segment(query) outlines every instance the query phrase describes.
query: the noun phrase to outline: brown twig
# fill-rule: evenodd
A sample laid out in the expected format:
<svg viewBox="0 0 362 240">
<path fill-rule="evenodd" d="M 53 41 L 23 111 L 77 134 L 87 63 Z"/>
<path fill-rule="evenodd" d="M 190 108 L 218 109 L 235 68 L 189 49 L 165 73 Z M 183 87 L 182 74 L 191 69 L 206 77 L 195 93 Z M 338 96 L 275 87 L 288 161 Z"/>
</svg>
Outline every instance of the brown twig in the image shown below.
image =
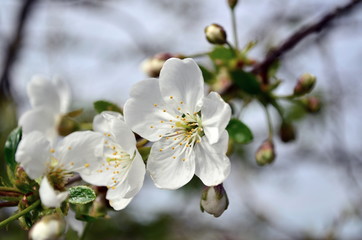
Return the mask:
<svg viewBox="0 0 362 240">
<path fill-rule="evenodd" d="M 20 203 L 18 202 L 0 202 L 0 208 L 5 207 L 9 207 L 16 206 Z"/>
<path fill-rule="evenodd" d="M 284 54 L 290 50 L 294 47 L 302 40 L 313 33 L 319 32 L 327 27 L 332 20 L 343 15 L 347 13 L 351 10 L 358 4 L 362 2 L 362 0 L 352 0 L 347 4 L 343 6 L 339 7 L 327 14 L 314 24 L 308 25 L 303 27 L 292 35 L 285 41 L 279 46 L 270 51 L 267 55 L 264 60 L 254 67 L 251 72 L 261 75 L 263 80 L 263 84 L 268 84 L 268 80 L 267 73 L 270 66 L 277 60 L 281 58 L 283 54 Z"/>
<path fill-rule="evenodd" d="M 34 9 L 33 7 L 38 0 L 25 0 L 19 12 L 17 24 L 15 28 L 14 36 L 9 43 L 6 54 L 4 55 L 3 64 L 2 62 L 3 68 L 0 76 L 0 98 L 6 98 L 11 96 L 10 78 L 10 74 L 14 63 L 19 53 L 20 46 L 22 42 L 25 24 L 30 15 L 31 11 Z"/>
</svg>

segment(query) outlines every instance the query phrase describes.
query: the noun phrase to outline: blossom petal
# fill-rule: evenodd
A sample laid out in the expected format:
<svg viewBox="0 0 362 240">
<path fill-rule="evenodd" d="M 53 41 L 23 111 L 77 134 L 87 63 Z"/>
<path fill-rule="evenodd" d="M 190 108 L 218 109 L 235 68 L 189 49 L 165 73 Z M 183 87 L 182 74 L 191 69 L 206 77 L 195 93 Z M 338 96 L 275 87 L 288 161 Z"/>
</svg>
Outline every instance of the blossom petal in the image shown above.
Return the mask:
<svg viewBox="0 0 362 240">
<path fill-rule="evenodd" d="M 176 189 L 181 187 L 187 183 L 191 180 L 195 172 L 195 158 L 194 153 L 191 148 L 185 146 L 181 146 L 177 145 L 174 150 L 170 147 L 173 143 L 173 140 L 165 140 L 163 139 L 155 143 L 152 147 L 147 163 L 147 169 L 150 173 L 152 179 L 157 187 L 161 188 L 170 189 Z"/>
<path fill-rule="evenodd" d="M 145 173 L 145 165 L 139 153 L 137 152 L 136 156 L 132 163 L 131 167 L 130 167 L 126 177 L 123 182 L 119 182 L 115 185 L 112 180 L 115 176 L 113 175 L 109 177 L 109 182 L 108 186 L 111 186 L 108 190 L 106 198 L 110 200 L 115 200 L 123 198 L 131 198 L 135 196 L 139 191 L 143 185 Z"/>
<path fill-rule="evenodd" d="M 119 211 L 117 210 L 121 210 L 123 209 L 131 202 L 132 198 L 122 198 L 120 199 L 113 199 L 109 201 L 110 205 L 116 210 Z"/>
<path fill-rule="evenodd" d="M 57 90 L 59 98 L 60 108 L 60 113 L 67 113 L 68 109 L 70 105 L 71 99 L 71 92 L 69 86 L 65 80 L 64 82 L 61 78 L 55 77 L 53 80 L 53 82 Z"/>
<path fill-rule="evenodd" d="M 230 172 L 230 162 L 226 154 L 227 149 L 228 145 L 228 139 L 229 139 L 227 131 L 224 131 L 219 140 L 219 141 L 214 144 L 209 144 L 206 139 L 202 139 L 200 143 L 196 144 L 195 149 L 196 169 L 195 173 L 202 181 L 205 185 L 210 186 L 214 186 L 219 184 L 223 182 L 228 176 Z"/>
<path fill-rule="evenodd" d="M 37 131 L 41 132 L 46 135 L 46 137 L 50 140 L 55 140 L 55 139 L 58 135 L 56 127 L 57 121 L 57 116 L 53 111 L 48 109 L 49 108 L 42 107 L 38 107 L 24 113 L 20 118 L 19 121 L 19 126 L 21 126 L 23 131 L 24 136 L 25 135 L 33 131 Z"/>
<path fill-rule="evenodd" d="M 54 82 L 51 81 L 43 77 L 39 76 L 34 76 L 31 80 L 27 87 L 27 91 L 30 102 L 33 108 L 40 107 L 46 107 L 53 111 L 55 113 L 60 113 L 60 99 L 58 91 L 54 83 Z"/>
<path fill-rule="evenodd" d="M 136 140 L 134 135 L 130 129 L 125 123 L 121 114 L 115 112 L 105 111 L 95 117 L 93 123 L 93 127 L 95 131 L 102 133 L 107 136 L 107 133 L 111 135 L 110 137 L 122 147 L 124 151 L 133 154 L 134 150 L 136 149 L 135 144 L 136 144 Z"/>
<path fill-rule="evenodd" d="M 67 198 L 69 193 L 67 192 L 59 192 L 53 189 L 48 180 L 45 176 L 42 180 L 41 185 L 40 183 L 39 193 L 42 204 L 48 207 L 52 207 L 57 208 L 55 207 L 60 207 L 61 203 Z"/>
<path fill-rule="evenodd" d="M 71 209 L 70 208 L 66 217 L 65 216 L 66 220 L 67 226 L 70 226 L 76 233 L 77 231 L 78 237 L 81 237 L 83 234 L 85 227 L 86 223 L 83 221 L 77 220 L 76 217 L 75 212 Z"/>
<path fill-rule="evenodd" d="M 164 64 L 159 76 L 161 94 L 167 104 L 173 105 L 177 108 L 180 107 L 183 113 L 191 113 L 198 112 L 201 101 L 204 95 L 204 83 L 201 71 L 200 69 L 194 60 L 189 58 L 182 60 L 175 58 L 169 58 Z"/>
<path fill-rule="evenodd" d="M 163 135 L 169 131 L 171 127 L 169 120 L 176 120 L 175 116 L 177 115 L 171 107 L 166 106 L 161 96 L 159 86 L 159 81 L 156 79 L 148 79 L 135 84 L 130 93 L 130 99 L 128 99 L 124 106 L 124 115 L 127 125 L 135 132 L 144 138 L 152 141 L 156 141 L 160 139 L 160 135 Z"/>
<path fill-rule="evenodd" d="M 210 144 L 213 144 L 217 142 L 224 131 L 226 127 L 230 120 L 231 114 L 231 109 L 229 105 L 221 98 L 219 94 L 215 92 L 211 92 L 208 96 L 204 98 L 202 109 L 201 107 L 202 122 L 204 129 L 205 134 Z"/>
<path fill-rule="evenodd" d="M 99 168 L 102 163 L 104 137 L 100 133 L 89 131 L 84 131 L 82 132 L 75 132 L 65 137 L 62 141 L 57 148 L 57 152 L 55 152 L 55 157 L 59 160 L 59 164 L 63 164 L 64 169 L 77 172 L 81 175 L 82 179 L 86 181 L 91 178 L 94 171 Z"/>
<path fill-rule="evenodd" d="M 24 136 L 20 142 L 15 156 L 16 160 L 29 176 L 30 178 L 35 179 L 44 175 L 47 169 L 47 165 L 50 160 L 51 153 L 50 152 L 51 148 L 50 143 L 43 134 L 37 131 L 34 131 Z"/>
</svg>

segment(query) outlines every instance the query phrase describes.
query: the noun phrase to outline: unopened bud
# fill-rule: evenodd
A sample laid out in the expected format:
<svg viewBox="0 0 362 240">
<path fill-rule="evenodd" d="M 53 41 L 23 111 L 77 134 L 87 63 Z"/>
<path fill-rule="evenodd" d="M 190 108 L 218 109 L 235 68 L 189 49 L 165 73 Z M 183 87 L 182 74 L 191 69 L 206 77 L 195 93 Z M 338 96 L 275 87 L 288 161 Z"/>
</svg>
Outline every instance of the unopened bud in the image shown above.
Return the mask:
<svg viewBox="0 0 362 240">
<path fill-rule="evenodd" d="M 214 216 L 214 217 L 218 217 L 222 215 L 222 214 L 228 207 L 229 203 L 227 195 L 225 189 L 224 189 L 222 184 L 220 184 L 216 186 L 207 187 L 203 190 L 200 203 L 200 208 L 202 212 L 206 211 L 208 213 Z"/>
<path fill-rule="evenodd" d="M 217 24 L 212 24 L 208 26 L 206 26 L 204 31 L 206 36 L 206 38 L 210 43 L 215 44 L 225 44 L 227 41 L 227 36 L 225 31 L 223 27 Z"/>
<path fill-rule="evenodd" d="M 181 55 L 166 53 L 159 53 L 154 56 L 143 61 L 141 65 L 141 69 L 144 73 L 150 77 L 158 77 L 163 66 L 163 65 L 167 59 L 174 57 L 178 58 L 182 58 L 182 56 Z"/>
<path fill-rule="evenodd" d="M 32 191 L 32 188 L 36 182 L 29 178 L 25 171 L 22 167 L 18 166 L 16 169 L 15 176 L 15 186 L 20 190 L 25 192 L 29 192 Z"/>
<path fill-rule="evenodd" d="M 281 140 L 286 143 L 295 140 L 296 136 L 296 134 L 294 126 L 289 122 L 283 121 L 280 127 L 279 134 Z"/>
<path fill-rule="evenodd" d="M 66 136 L 75 131 L 79 130 L 79 124 L 74 120 L 68 116 L 65 115 L 64 117 L 63 115 L 58 126 L 58 134 L 61 136 Z"/>
<path fill-rule="evenodd" d="M 45 216 L 32 227 L 29 233 L 29 238 L 32 240 L 53 240 L 62 239 L 65 232 L 66 224 L 63 218 L 56 214 L 52 214 L 54 215 L 49 215 Z"/>
<path fill-rule="evenodd" d="M 231 9 L 234 9 L 238 2 L 238 0 L 228 0 L 228 4 Z"/>
<path fill-rule="evenodd" d="M 306 110 L 311 113 L 316 113 L 320 111 L 321 107 L 321 103 L 319 98 L 314 96 L 312 96 L 305 98 L 301 99 L 301 101 Z"/>
<path fill-rule="evenodd" d="M 276 154 L 275 155 L 274 145 L 272 141 L 273 140 L 266 139 L 259 148 L 256 153 L 256 161 L 258 165 L 262 166 L 267 164 L 271 164 L 274 161 Z"/>
<path fill-rule="evenodd" d="M 306 73 L 301 76 L 300 77 L 294 89 L 294 95 L 299 96 L 304 95 L 308 93 L 312 90 L 315 85 L 316 81 L 316 77 L 310 74 Z"/>
</svg>

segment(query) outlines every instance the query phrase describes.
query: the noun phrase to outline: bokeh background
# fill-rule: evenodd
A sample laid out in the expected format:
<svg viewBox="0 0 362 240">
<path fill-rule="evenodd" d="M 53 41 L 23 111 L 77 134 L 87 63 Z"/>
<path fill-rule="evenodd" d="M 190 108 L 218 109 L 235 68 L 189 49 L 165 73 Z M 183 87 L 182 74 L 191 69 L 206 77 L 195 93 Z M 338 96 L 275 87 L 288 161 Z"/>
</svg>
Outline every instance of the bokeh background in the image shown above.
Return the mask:
<svg viewBox="0 0 362 240">
<path fill-rule="evenodd" d="M 362 239 L 362 150 L 361 145 L 362 123 L 362 83 L 362 9 L 360 6 L 332 23 L 328 28 L 305 39 L 284 57 L 278 76 L 284 81 L 277 91 L 281 94 L 290 94 L 298 76 L 306 72 L 312 73 L 318 77 L 316 91 L 323 100 L 323 107 L 320 113 L 302 118 L 297 123 L 298 138 L 295 142 L 284 144 L 276 137 L 277 160 L 272 166 L 258 167 L 254 161 L 254 152 L 267 136 L 267 127 L 262 108 L 257 104 L 252 104 L 237 115 L 254 131 L 254 142 L 237 148 L 232 158 L 232 172 L 224 184 L 230 203 L 229 207 L 219 219 L 200 211 L 199 204 L 202 186 L 197 179 L 184 188 L 174 191 L 156 189 L 148 176 L 143 188 L 126 210 L 119 212 L 110 212 L 111 218 L 92 223 L 84 239 L 198 239 L 202 240 L 225 239 Z M 140 69 L 141 62 L 146 58 L 160 52 L 178 53 L 188 55 L 209 51 L 212 47 L 205 39 L 203 31 L 205 26 L 214 23 L 221 24 L 232 38 L 230 11 L 225 0 L 135 0 L 131 1 L 121 0 L 43 0 L 34 5 L 26 24 L 18 55 L 9 76 L 12 96 L 15 103 L 1 101 L 0 128 L 2 142 L 16 123 L 16 117 L 29 108 L 26 92 L 26 85 L 34 74 L 49 76 L 60 76 L 70 84 L 73 92 L 73 109 L 84 108 L 91 116 L 93 101 L 104 99 L 122 105 L 128 97 L 129 90 L 133 84 L 147 77 Z M 239 41 L 242 46 L 251 41 L 258 41 L 257 46 L 250 53 L 253 58 L 261 60 L 270 48 L 277 45 L 302 26 L 316 21 L 322 16 L 335 8 L 348 2 L 343 0 L 241 0 L 236 9 Z M 0 4 L 0 56 L 2 62 L 17 26 L 18 14 L 23 4 L 23 0 L 2 0 Z M 0 229 L 0 239 L 26 239 L 26 234 L 14 223 L 6 229 Z M 1 220 L 9 215 L 14 209 L 0 211 Z M 276 112 L 272 112 L 276 130 L 279 124 Z M 196 58 L 205 65 L 211 65 L 207 58 Z"/>
</svg>

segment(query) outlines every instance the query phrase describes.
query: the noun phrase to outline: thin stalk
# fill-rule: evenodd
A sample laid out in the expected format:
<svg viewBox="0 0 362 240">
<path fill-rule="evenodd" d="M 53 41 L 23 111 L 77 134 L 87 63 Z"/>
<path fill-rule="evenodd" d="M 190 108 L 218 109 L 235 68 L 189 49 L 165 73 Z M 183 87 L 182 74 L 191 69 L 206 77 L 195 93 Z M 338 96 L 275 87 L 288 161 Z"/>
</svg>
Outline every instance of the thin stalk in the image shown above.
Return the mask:
<svg viewBox="0 0 362 240">
<path fill-rule="evenodd" d="M 0 191 L 13 192 L 17 192 L 15 193 L 23 194 L 17 189 L 12 187 L 8 187 L 0 186 Z"/>
<path fill-rule="evenodd" d="M 15 201 L 14 201 L 12 202 L 1 202 L 0 204 L 0 208 L 5 207 L 9 207 L 16 206 L 20 203 Z"/>
<path fill-rule="evenodd" d="M 185 56 L 185 58 L 195 58 L 207 56 L 209 53 L 210 52 L 205 52 L 201 53 L 198 53 Z"/>
<path fill-rule="evenodd" d="M 232 28 L 234 40 L 235 49 L 238 50 L 239 50 L 238 41 L 237 27 L 236 20 L 235 10 L 233 10 L 236 8 L 234 8 L 230 10 L 232 11 L 231 12 Z"/>
<path fill-rule="evenodd" d="M 0 228 L 17 219 L 26 214 L 37 207 L 39 204 L 40 206 L 40 200 L 38 200 L 31 205 L 25 209 L 10 217 L 6 219 L 1 222 L 0 223 Z"/>
<path fill-rule="evenodd" d="M 235 48 L 230 44 L 231 43 L 227 41 L 226 43 L 234 55 L 235 57 L 236 55 L 237 54 Z"/>
<path fill-rule="evenodd" d="M 267 118 L 268 128 L 268 139 L 271 140 L 272 140 L 273 136 L 273 130 L 271 117 L 269 111 L 267 110 L 267 106 L 264 106 L 265 113 Z"/>
</svg>

